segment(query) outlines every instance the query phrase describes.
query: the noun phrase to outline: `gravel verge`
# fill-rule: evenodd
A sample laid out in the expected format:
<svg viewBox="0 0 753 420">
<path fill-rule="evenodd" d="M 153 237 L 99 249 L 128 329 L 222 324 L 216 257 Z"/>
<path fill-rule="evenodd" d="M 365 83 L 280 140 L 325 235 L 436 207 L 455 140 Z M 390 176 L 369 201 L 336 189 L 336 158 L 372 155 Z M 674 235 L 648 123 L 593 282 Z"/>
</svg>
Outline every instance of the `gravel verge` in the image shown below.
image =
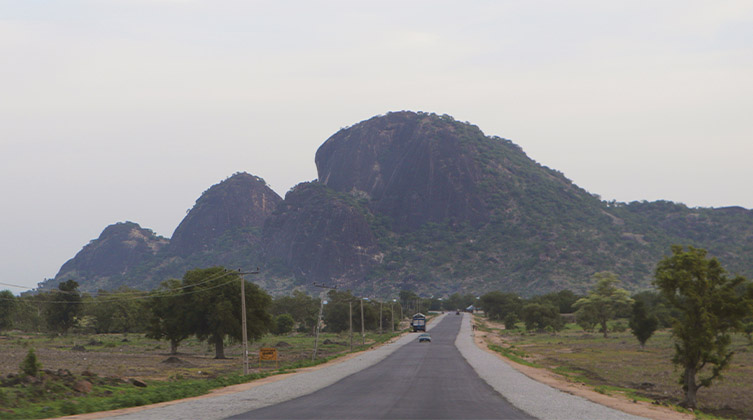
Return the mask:
<svg viewBox="0 0 753 420">
<path fill-rule="evenodd" d="M 589 420 L 636 420 L 645 418 L 635 416 L 594 403 L 584 398 L 566 393 L 536 381 L 519 372 L 499 358 L 479 348 L 474 342 L 472 336 L 471 317 L 465 314 L 460 331 L 455 343 L 460 352 L 479 375 L 484 380 L 511 403 L 515 406 L 536 418 L 543 420 L 569 420 L 574 419 Z"/>
</svg>

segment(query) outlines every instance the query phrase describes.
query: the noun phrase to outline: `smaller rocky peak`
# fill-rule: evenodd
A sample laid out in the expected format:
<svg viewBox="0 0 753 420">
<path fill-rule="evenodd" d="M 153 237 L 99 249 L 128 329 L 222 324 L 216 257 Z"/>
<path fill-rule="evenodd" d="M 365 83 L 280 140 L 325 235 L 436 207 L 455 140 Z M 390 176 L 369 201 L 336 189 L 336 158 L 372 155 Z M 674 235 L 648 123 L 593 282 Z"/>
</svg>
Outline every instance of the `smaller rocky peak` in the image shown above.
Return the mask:
<svg viewBox="0 0 753 420">
<path fill-rule="evenodd" d="M 299 184 L 286 194 L 285 200 L 265 223 L 264 247 L 267 258 L 271 261 L 280 261 L 292 268 L 301 281 L 312 281 L 327 282 L 341 286 L 349 285 L 351 280 L 361 278 L 367 270 L 375 264 L 378 258 L 378 249 L 377 240 L 368 223 L 367 210 L 360 205 L 357 198 L 347 194 L 339 193 L 317 182 Z"/>
<path fill-rule="evenodd" d="M 170 242 L 170 250 L 172 254 L 183 256 L 211 249 L 220 237 L 231 231 L 243 230 L 252 231 L 261 229 L 266 219 L 283 199 L 270 188 L 262 178 L 241 171 L 211 187 L 202 194 L 174 232 Z M 243 236 L 248 240 L 254 240 L 248 235 Z"/>
<path fill-rule="evenodd" d="M 88 276 L 94 277 L 120 275 L 154 255 L 168 244 L 168 239 L 157 235 L 152 230 L 143 228 L 136 223 L 130 222 L 121 222 L 106 227 L 97 239 L 93 240 L 77 253 L 75 257 L 65 263 L 56 276 L 55 280 L 67 280 L 66 276 L 77 279 L 84 286 Z"/>
</svg>

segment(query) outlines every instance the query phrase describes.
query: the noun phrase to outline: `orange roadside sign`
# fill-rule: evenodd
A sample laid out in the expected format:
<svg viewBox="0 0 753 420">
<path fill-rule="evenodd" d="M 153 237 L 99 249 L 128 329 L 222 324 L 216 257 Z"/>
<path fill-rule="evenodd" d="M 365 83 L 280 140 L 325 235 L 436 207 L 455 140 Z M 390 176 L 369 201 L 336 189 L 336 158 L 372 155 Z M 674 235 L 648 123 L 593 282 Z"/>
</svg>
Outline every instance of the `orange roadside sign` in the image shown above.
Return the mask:
<svg viewBox="0 0 753 420">
<path fill-rule="evenodd" d="M 277 366 L 278 357 L 277 348 L 259 348 L 259 365 L 261 368 L 261 361 L 275 361 Z"/>
</svg>

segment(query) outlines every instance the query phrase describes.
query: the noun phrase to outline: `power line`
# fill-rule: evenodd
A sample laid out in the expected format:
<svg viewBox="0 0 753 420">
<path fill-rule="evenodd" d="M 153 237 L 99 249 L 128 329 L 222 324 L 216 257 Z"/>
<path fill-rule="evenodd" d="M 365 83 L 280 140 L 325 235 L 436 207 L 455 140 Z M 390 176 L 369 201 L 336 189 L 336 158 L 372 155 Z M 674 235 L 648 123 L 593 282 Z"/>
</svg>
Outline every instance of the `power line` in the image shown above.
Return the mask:
<svg viewBox="0 0 753 420">
<path fill-rule="evenodd" d="M 0 285 L 6 286 L 20 288 L 25 289 L 29 289 L 31 288 L 27 286 L 23 286 L 11 284 L 0 282 Z"/>
<path fill-rule="evenodd" d="M 100 298 L 99 302 L 111 303 L 125 301 L 148 299 L 158 297 L 183 296 L 219 288 L 236 281 L 236 278 L 218 285 L 189 292 L 181 293 L 174 292 L 205 284 L 231 274 L 239 274 L 238 272 L 230 271 L 226 271 L 220 275 L 198 283 L 184 286 L 173 289 L 168 289 L 163 292 L 160 290 L 148 292 L 125 292 L 121 294 L 131 294 L 136 296 L 112 296 L 109 298 L 105 295 Z M 73 302 L 68 301 L 48 300 L 36 299 L 31 302 L 38 303 L 62 303 L 69 304 Z M 57 290 L 53 290 L 47 293 L 55 293 L 76 295 L 80 296 L 79 292 Z M 0 300 L 6 301 L 20 299 L 18 298 L 0 298 Z M 135 295 L 138 293 L 146 293 L 141 295 Z M 99 297 L 98 294 L 92 297 Z"/>
</svg>

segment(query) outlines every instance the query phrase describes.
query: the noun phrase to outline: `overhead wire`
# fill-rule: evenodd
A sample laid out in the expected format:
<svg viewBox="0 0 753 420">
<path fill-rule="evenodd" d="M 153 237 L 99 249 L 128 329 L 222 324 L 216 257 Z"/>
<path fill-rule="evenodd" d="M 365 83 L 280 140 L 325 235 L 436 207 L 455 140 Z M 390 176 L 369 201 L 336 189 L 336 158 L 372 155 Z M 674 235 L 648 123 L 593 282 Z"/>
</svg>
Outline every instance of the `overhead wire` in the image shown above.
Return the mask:
<svg viewBox="0 0 753 420">
<path fill-rule="evenodd" d="M 174 288 L 161 290 L 129 292 L 117 293 L 119 292 L 106 292 L 98 301 L 110 303 L 114 302 L 147 299 L 158 297 L 179 296 L 188 295 L 214 289 L 219 288 L 236 281 L 235 279 L 210 287 L 184 293 L 175 293 L 182 290 L 206 284 L 214 281 L 231 274 L 240 274 L 237 272 L 227 270 L 221 274 L 213 277 L 201 282 Z M 73 303 L 69 301 L 34 299 L 33 302 L 38 303 Z M 76 295 L 81 296 L 80 292 L 72 291 L 52 290 L 48 293 L 55 293 Z M 0 298 L 0 301 L 4 300 L 6 301 L 18 299 L 18 298 Z M 131 294 L 135 296 L 122 296 L 126 294 Z M 94 295 L 94 297 L 99 299 L 100 295 Z M 112 294 L 111 298 L 106 295 Z"/>
</svg>

